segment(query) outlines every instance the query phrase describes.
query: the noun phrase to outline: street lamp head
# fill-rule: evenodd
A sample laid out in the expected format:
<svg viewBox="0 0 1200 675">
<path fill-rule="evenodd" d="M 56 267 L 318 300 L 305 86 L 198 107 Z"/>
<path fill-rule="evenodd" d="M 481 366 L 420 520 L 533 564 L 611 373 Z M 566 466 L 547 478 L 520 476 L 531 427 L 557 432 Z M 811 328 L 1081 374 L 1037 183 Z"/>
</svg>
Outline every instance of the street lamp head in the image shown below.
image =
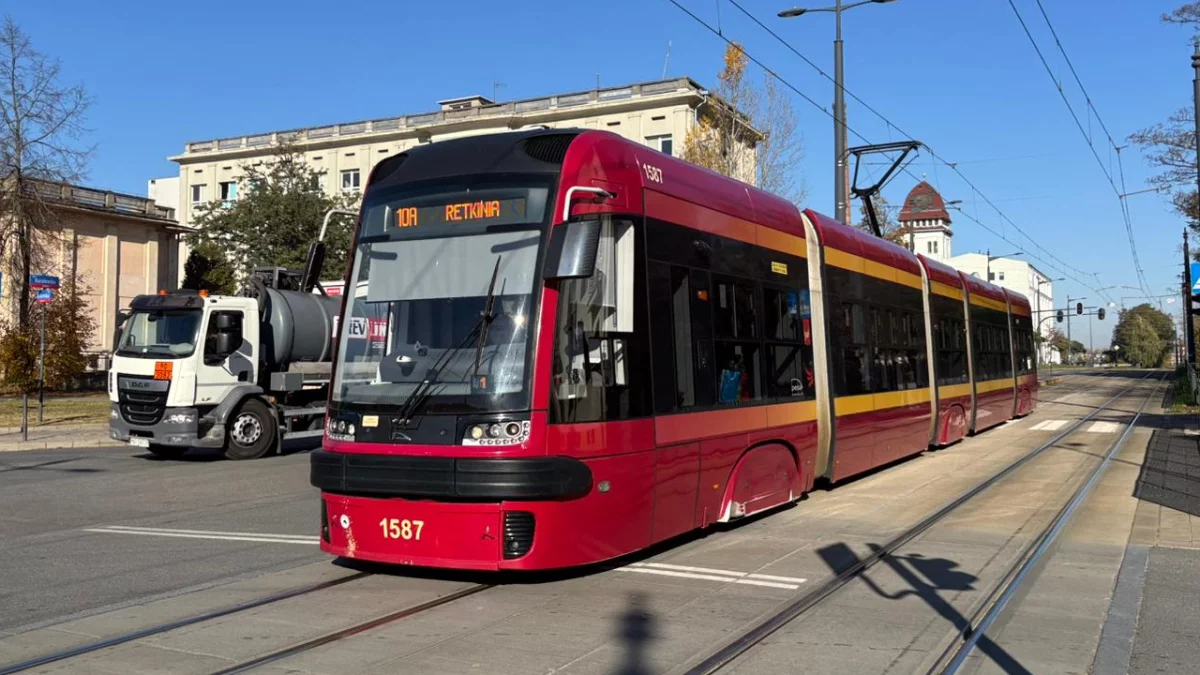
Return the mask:
<svg viewBox="0 0 1200 675">
<path fill-rule="evenodd" d="M 780 18 L 791 18 L 799 16 L 806 13 L 808 10 L 804 8 L 793 8 L 793 9 L 782 11 L 776 15 Z"/>
</svg>

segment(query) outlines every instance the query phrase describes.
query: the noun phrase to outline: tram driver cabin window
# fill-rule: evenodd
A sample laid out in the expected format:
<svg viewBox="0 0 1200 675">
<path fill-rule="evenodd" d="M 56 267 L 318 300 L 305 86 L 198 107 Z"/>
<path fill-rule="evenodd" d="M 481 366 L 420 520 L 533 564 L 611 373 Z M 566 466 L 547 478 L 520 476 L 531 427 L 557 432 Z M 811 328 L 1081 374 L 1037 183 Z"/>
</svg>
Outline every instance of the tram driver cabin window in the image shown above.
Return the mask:
<svg viewBox="0 0 1200 675">
<path fill-rule="evenodd" d="M 636 238 L 637 232 L 632 221 L 603 216 L 594 273 L 590 278 L 565 280 L 560 286 L 554 361 L 554 392 L 556 420 L 562 422 L 583 422 L 621 419 L 649 414 L 650 400 L 647 366 L 643 361 L 648 351 L 648 327 L 636 325 L 635 316 Z"/>
</svg>

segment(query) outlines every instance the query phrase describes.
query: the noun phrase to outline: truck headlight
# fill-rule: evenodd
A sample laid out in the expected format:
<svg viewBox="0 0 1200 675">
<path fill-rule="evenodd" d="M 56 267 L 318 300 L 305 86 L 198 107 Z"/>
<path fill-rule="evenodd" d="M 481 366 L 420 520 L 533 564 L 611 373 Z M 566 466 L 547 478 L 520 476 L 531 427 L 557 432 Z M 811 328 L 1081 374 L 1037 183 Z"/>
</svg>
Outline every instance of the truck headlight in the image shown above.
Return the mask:
<svg viewBox="0 0 1200 675">
<path fill-rule="evenodd" d="M 111 408 L 113 409 L 110 409 L 110 419 L 117 419 L 119 416 L 118 412 L 115 408 Z"/>
<path fill-rule="evenodd" d="M 195 415 L 190 413 L 174 413 L 166 417 L 166 422 L 173 424 L 192 424 L 195 420 Z"/>
</svg>

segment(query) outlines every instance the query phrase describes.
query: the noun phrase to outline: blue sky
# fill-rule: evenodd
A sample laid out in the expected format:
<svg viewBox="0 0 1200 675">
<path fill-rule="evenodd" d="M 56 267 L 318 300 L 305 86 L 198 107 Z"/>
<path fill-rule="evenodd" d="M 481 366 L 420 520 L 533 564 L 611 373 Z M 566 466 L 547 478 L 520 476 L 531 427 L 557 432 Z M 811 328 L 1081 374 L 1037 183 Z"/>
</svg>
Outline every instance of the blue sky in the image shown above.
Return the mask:
<svg viewBox="0 0 1200 675">
<path fill-rule="evenodd" d="M 665 0 L 615 0 L 601 4 L 528 0 L 501 4 L 477 0 L 431 3 L 252 2 L 224 12 L 187 4 L 154 2 L 7 2 L 5 8 L 42 51 L 61 58 L 65 80 L 84 83 L 96 100 L 87 120 L 96 149 L 89 184 L 144 195 L 147 179 L 178 173 L 166 157 L 180 152 L 186 141 L 425 111 L 441 98 L 492 91 L 492 81 L 502 81 L 501 100 L 592 88 L 598 72 L 602 86 L 658 79 L 671 42 L 670 76 L 686 75 L 713 86 L 724 43 Z M 899 0 L 891 4 L 863 6 L 844 15 L 846 87 L 961 170 L 1005 215 L 1067 263 L 1100 277 L 1092 286 L 1138 285 L 1116 198 L 1005 0 Z M 1157 121 L 1191 100 L 1190 32 L 1157 19 L 1183 0 L 1092 0 L 1082 12 L 1077 0 L 1041 0 L 1101 116 L 1120 144 L 1129 133 Z M 721 29 L 823 106 L 832 99 L 832 85 L 723 0 L 678 0 L 703 18 Z M 1129 197 L 1138 254 L 1153 294 L 1176 289 L 1182 222 L 1161 196 L 1147 194 Z M 801 170 L 813 208 L 832 213 L 832 124 L 828 116 L 797 97 L 794 101 L 807 156 Z M 821 13 L 784 21 L 773 17 L 792 0 L 738 0 L 818 65 L 831 73 L 833 18 Z M 923 153 L 911 167 L 980 220 L 1031 251 L 1033 247 L 950 171 Z M 1015 0 L 1078 112 L 1086 108 L 1033 0 Z M 960 216 L 956 219 L 954 251 L 1012 252 L 1014 247 Z M 875 143 L 903 137 L 850 99 L 848 124 Z M 1123 163 L 1129 192 L 1143 188 L 1150 170 L 1131 147 Z M 902 201 L 913 180 L 902 175 L 883 193 L 895 205 Z M 1069 294 L 1098 297 L 1075 282 L 1054 285 L 1059 305 Z M 1096 344 L 1107 337 L 1113 321 L 1095 324 Z M 1109 291 L 1114 300 L 1136 292 L 1120 288 Z M 1089 121 L 1102 144 L 1097 121 Z"/>
</svg>

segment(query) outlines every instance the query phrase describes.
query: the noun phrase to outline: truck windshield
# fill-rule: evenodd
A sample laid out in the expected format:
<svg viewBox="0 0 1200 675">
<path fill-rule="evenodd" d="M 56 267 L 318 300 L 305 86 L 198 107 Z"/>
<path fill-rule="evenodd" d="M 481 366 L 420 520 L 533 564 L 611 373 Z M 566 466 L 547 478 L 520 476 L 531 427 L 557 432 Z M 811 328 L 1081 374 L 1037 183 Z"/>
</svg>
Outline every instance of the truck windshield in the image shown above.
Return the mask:
<svg viewBox="0 0 1200 675">
<path fill-rule="evenodd" d="M 423 412 L 514 409 L 528 405 L 526 372 L 538 254 L 543 230 L 507 228 L 503 231 L 419 239 L 383 239 L 358 245 L 352 271 L 353 300 L 345 302 L 338 368 L 332 395 L 335 402 L 400 405 L 436 365 L 437 369 Z M 495 278 L 492 312 L 486 331 L 478 330 L 494 272 Z"/>
<path fill-rule="evenodd" d="M 116 355 L 144 358 L 173 358 L 189 356 L 194 352 L 202 314 L 201 310 L 158 310 L 156 311 L 135 311 L 125 323 L 118 344 Z"/>
</svg>

